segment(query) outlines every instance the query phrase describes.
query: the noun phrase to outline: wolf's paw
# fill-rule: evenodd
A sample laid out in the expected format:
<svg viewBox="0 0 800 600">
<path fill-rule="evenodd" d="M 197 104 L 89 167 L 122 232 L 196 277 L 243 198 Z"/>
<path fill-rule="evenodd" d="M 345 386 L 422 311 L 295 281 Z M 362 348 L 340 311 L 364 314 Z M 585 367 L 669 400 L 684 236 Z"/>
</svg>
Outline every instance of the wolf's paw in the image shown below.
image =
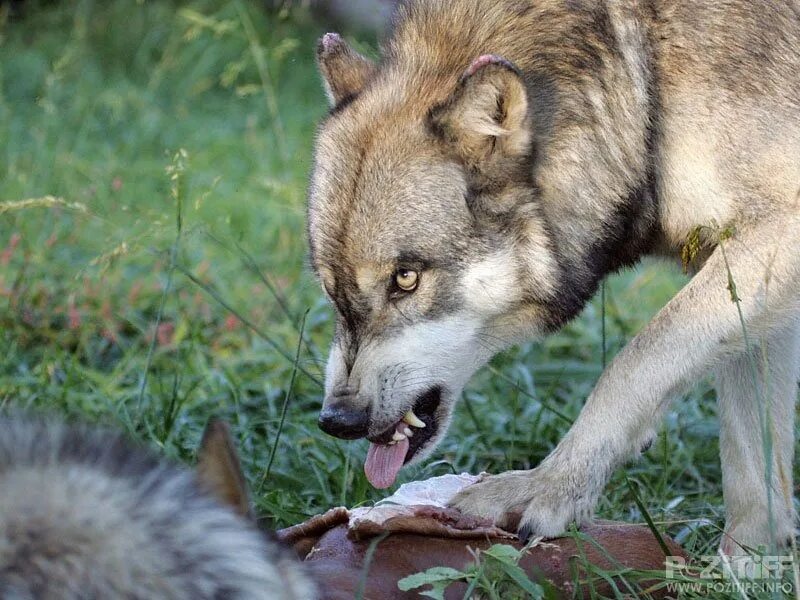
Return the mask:
<svg viewBox="0 0 800 600">
<path fill-rule="evenodd" d="M 566 476 L 543 464 L 531 471 L 515 471 L 486 476 L 483 480 L 464 489 L 451 500 L 450 505 L 467 514 L 490 519 L 497 525 L 505 528 L 516 527 L 521 540 L 525 541 L 534 536 L 551 538 L 563 533 L 573 521 L 580 525 L 592 516 L 596 498 L 595 494 L 590 494 L 586 485 L 573 477 Z"/>
<path fill-rule="evenodd" d="M 773 505 L 772 520 L 770 517 L 768 508 L 755 504 L 750 511 L 742 511 L 736 514 L 728 516 L 726 529 L 722 536 L 719 549 L 721 554 L 731 559 L 750 556 L 765 548 L 770 548 L 774 542 L 780 552 L 790 548 L 796 535 L 794 510 L 787 502 L 783 507 Z"/>
</svg>

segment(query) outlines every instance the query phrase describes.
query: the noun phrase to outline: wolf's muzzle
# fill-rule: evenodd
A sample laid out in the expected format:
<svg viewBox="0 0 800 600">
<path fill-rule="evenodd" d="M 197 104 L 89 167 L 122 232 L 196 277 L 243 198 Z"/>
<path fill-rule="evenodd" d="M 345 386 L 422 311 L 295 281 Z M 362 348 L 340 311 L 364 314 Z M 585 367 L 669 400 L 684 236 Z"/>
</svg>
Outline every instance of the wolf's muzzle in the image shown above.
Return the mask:
<svg viewBox="0 0 800 600">
<path fill-rule="evenodd" d="M 369 424 L 369 407 L 354 408 L 341 401 L 323 408 L 319 417 L 318 424 L 321 430 L 333 436 L 343 439 L 358 439 L 367 436 Z"/>
</svg>

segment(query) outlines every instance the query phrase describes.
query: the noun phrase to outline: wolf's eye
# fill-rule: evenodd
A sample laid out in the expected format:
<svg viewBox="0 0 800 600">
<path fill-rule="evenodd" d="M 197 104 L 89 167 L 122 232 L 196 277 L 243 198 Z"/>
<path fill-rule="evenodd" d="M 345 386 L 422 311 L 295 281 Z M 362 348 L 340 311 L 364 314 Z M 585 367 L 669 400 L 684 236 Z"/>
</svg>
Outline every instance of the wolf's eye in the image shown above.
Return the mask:
<svg viewBox="0 0 800 600">
<path fill-rule="evenodd" d="M 395 282 L 400 289 L 406 292 L 410 292 L 415 290 L 418 284 L 419 278 L 418 272 L 410 269 L 399 269 L 395 274 Z"/>
</svg>

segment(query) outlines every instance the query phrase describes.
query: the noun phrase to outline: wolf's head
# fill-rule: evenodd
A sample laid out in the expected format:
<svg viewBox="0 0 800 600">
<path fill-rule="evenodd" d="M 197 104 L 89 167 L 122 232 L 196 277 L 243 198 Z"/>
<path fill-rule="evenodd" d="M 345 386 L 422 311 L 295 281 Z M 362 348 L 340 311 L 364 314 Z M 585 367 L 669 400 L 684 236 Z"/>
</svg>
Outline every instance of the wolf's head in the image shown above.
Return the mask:
<svg viewBox="0 0 800 600">
<path fill-rule="evenodd" d="M 203 438 L 196 475 L 148 452 L 118 434 L 82 425 L 67 425 L 56 419 L 30 417 L 14 413 L 0 417 L 0 598 L 161 598 L 186 599 L 237 598 L 303 600 L 318 597 L 316 587 L 298 561 L 254 526 L 244 476 L 226 424 L 212 420 Z"/>
<path fill-rule="evenodd" d="M 390 486 L 403 464 L 427 455 L 444 435 L 461 390 L 475 370 L 498 351 L 549 326 L 546 298 L 552 296 L 556 266 L 541 217 L 533 199 L 530 113 L 525 85 L 514 65 L 493 55 L 471 57 L 454 70 L 439 66 L 401 65 L 388 57 L 379 67 L 350 48 L 337 34 L 328 34 L 319 42 L 319 65 L 333 110 L 320 127 L 310 188 L 308 224 L 313 267 L 337 314 L 336 331 L 329 358 L 320 428 L 345 440 L 366 437 L 372 442 L 365 467 L 368 477 L 377 488 Z"/>
</svg>

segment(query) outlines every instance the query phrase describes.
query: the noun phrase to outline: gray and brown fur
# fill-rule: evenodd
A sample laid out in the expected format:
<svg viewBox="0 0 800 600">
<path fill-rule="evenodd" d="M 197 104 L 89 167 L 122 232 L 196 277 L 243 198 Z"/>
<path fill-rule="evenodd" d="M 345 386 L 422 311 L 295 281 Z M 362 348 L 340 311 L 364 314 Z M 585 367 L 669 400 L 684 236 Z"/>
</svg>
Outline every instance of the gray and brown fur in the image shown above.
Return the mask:
<svg viewBox="0 0 800 600">
<path fill-rule="evenodd" d="M 293 557 L 248 522 L 249 502 L 240 469 L 224 425 L 215 422 L 208 429 L 202 445 L 199 476 L 160 458 L 115 433 L 44 419 L 16 416 L 0 417 L 0 597 L 11 600 L 109 598 L 148 599 L 274 599 L 297 600 L 316 597 L 313 586 Z"/>
<path fill-rule="evenodd" d="M 458 496 L 455 506 L 502 521 L 515 508 L 525 508 L 522 533 L 557 534 L 571 521 L 588 519 L 610 473 L 647 443 L 670 399 L 710 370 L 718 377 L 723 478 L 728 515 L 722 548 L 732 554 L 761 543 L 783 543 L 795 529 L 792 497 L 793 410 L 800 359 L 800 213 L 800 6 L 796 1 L 702 0 L 412 0 L 400 7 L 393 30 L 376 64 L 354 52 L 334 33 L 319 41 L 319 62 L 333 110 L 320 127 L 309 194 L 309 235 L 314 268 L 337 310 L 338 322 L 327 373 L 326 408 L 344 403 L 369 413 L 371 438 L 393 423 L 432 385 L 444 391 L 437 417 L 443 426 L 417 456 L 428 454 L 444 433 L 458 395 L 472 372 L 498 351 L 524 339 L 552 332 L 579 313 L 605 275 L 651 254 L 679 260 L 688 239 L 699 239 L 691 281 L 623 350 L 602 375 L 577 422 L 552 455 L 533 471 L 495 475 Z M 774 444 L 772 478 L 767 487 L 760 421 L 770 400 Z M 391 279 L 398 268 L 419 270 L 419 287 L 411 294 L 395 294 Z M 739 298 L 747 339 L 728 287 L 730 269 Z"/>
</svg>

